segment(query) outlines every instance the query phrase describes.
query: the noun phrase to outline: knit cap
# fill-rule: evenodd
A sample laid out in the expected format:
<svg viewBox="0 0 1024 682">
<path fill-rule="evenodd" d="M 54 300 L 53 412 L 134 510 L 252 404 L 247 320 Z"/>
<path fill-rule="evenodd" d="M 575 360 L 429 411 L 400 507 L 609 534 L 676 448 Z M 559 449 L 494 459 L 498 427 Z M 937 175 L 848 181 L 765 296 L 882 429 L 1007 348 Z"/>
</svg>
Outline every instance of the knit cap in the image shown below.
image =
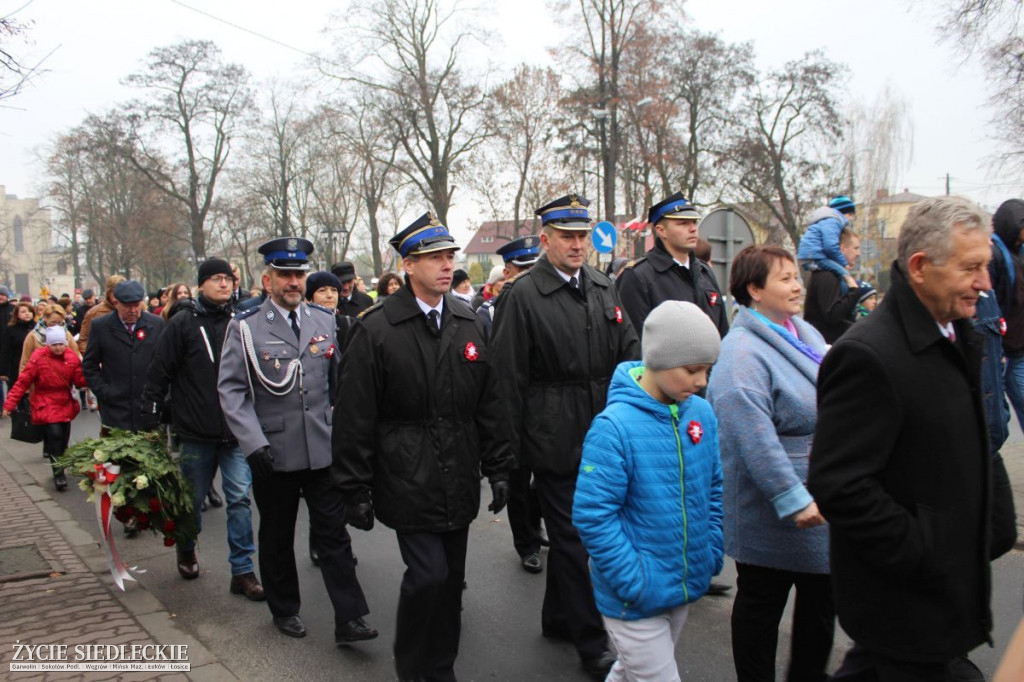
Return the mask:
<svg viewBox="0 0 1024 682">
<path fill-rule="evenodd" d="M 683 301 L 669 300 L 657 306 L 647 317 L 644 324 L 642 342 L 642 358 L 644 366 L 653 370 L 664 370 L 687 365 L 712 364 L 717 360 L 721 343 L 719 332 L 708 316 L 695 304 Z"/>
<path fill-rule="evenodd" d="M 226 260 L 215 258 L 210 258 L 200 263 L 198 267 L 198 284 L 201 285 L 208 279 L 216 275 L 225 275 L 229 277 L 233 277 L 230 265 Z"/>
<path fill-rule="evenodd" d="M 53 327 L 47 327 L 45 331 L 45 342 L 47 346 L 58 344 L 67 344 L 67 334 L 65 328 L 62 326 L 55 326 Z"/>
<path fill-rule="evenodd" d="M 335 288 L 339 295 L 342 287 L 342 283 L 336 275 L 330 272 L 324 271 L 317 271 L 307 276 L 306 283 L 306 300 L 312 301 L 314 293 L 321 288 L 326 287 L 331 287 Z"/>
<path fill-rule="evenodd" d="M 858 281 L 859 292 L 857 300 L 858 304 L 862 303 L 873 296 L 877 296 L 877 290 L 869 283 L 865 281 Z"/>
</svg>

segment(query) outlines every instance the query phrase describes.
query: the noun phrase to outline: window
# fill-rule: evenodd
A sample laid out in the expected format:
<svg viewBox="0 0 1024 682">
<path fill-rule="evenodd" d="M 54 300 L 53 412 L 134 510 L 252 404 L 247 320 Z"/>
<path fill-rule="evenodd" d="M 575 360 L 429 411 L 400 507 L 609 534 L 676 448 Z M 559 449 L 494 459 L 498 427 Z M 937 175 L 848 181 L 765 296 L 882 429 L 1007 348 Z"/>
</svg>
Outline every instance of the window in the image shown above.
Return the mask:
<svg viewBox="0 0 1024 682">
<path fill-rule="evenodd" d="M 493 243 L 495 237 L 491 236 L 482 236 L 481 241 L 481 243 Z"/>
<path fill-rule="evenodd" d="M 16 252 L 25 252 L 24 242 L 23 225 L 22 219 L 19 216 L 15 216 L 13 223 L 14 241 L 14 247 Z"/>
<path fill-rule="evenodd" d="M 27 273 L 15 273 L 15 290 L 17 294 L 30 294 L 29 283 L 29 277 Z"/>
<path fill-rule="evenodd" d="M 63 259 L 59 259 L 56 264 L 57 275 L 62 276 L 67 275 L 67 262 Z"/>
</svg>

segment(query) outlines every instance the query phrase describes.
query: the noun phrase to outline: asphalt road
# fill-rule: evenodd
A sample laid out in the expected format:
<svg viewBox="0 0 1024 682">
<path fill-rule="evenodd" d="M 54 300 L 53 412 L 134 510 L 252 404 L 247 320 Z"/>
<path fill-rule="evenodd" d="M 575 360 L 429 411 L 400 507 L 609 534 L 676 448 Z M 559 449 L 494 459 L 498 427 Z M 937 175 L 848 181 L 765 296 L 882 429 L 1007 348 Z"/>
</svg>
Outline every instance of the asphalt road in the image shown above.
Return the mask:
<svg viewBox="0 0 1024 682">
<path fill-rule="evenodd" d="M 201 641 L 242 680 L 332 680 L 386 681 L 394 679 L 391 647 L 399 585 L 403 569 L 393 532 L 378 524 L 370 533 L 352 530 L 354 550 L 359 560 L 358 573 L 372 611 L 366 619 L 382 633 L 378 640 L 340 648 L 333 645 L 333 616 L 319 572 L 307 558 L 308 516 L 300 510 L 296 542 L 296 557 L 304 603 L 301 613 L 310 635 L 300 640 L 281 636 L 273 626 L 267 606 L 230 593 L 224 508 L 206 511 L 199 549 L 201 578 L 186 582 L 176 574 L 173 549 L 165 548 L 158 537 L 147 534 L 128 540 L 118 536 L 118 545 L 127 562 L 146 571 L 138 575 L 142 584 L 176 616 L 178 623 Z M 455 667 L 460 680 L 586 680 L 571 646 L 540 637 L 540 614 L 545 574 L 533 575 L 521 570 L 504 513 L 495 517 L 485 510 L 491 493 L 485 489 L 480 516 L 471 528 L 460 656 Z M 730 647 L 729 622 L 732 600 L 730 596 L 704 598 L 694 605 L 676 651 L 683 680 L 734 680 Z M 1015 551 L 994 564 L 995 648 L 984 647 L 972 653 L 972 659 L 990 677 L 1021 615 L 1024 554 Z M 85 529 L 97 536 L 92 504 L 86 504 L 84 495 L 73 486 L 55 498 Z M 85 412 L 73 424 L 73 440 L 96 436 L 99 424 L 97 415 Z M 783 679 L 788 647 L 788 614 L 781 627 L 779 679 Z M 850 641 L 839 631 L 833 656 L 833 667 L 840 660 Z M 721 579 L 734 584 L 735 570 L 729 561 Z M 1012 425 L 1013 440 L 1023 439 L 1019 427 Z M 254 505 L 254 524 L 259 521 Z"/>
</svg>

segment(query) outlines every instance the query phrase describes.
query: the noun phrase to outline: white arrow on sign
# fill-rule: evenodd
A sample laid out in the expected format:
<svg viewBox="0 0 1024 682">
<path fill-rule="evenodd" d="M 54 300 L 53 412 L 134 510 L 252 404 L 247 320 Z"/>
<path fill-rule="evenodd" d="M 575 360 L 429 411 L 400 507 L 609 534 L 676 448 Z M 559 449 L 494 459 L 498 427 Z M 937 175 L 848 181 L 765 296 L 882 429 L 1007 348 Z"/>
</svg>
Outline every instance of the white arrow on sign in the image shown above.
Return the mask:
<svg viewBox="0 0 1024 682">
<path fill-rule="evenodd" d="M 602 246 L 609 249 L 613 247 L 614 243 L 611 234 L 602 231 L 598 226 L 595 230 L 599 237 Z"/>
</svg>

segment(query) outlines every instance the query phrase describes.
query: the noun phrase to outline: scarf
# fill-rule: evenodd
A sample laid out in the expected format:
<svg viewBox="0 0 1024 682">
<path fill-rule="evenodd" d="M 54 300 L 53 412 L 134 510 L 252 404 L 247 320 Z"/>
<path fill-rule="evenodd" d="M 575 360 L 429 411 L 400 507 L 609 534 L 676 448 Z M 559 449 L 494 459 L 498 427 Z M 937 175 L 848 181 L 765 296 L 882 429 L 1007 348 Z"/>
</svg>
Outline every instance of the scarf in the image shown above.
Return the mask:
<svg viewBox="0 0 1024 682">
<path fill-rule="evenodd" d="M 795 327 L 791 322 L 787 320 L 786 326 L 779 325 L 768 318 L 756 310 L 750 309 L 750 312 L 762 322 L 781 336 L 802 354 L 810 359 L 817 364 L 820 365 L 822 361 L 822 355 L 798 338 Z"/>
</svg>

